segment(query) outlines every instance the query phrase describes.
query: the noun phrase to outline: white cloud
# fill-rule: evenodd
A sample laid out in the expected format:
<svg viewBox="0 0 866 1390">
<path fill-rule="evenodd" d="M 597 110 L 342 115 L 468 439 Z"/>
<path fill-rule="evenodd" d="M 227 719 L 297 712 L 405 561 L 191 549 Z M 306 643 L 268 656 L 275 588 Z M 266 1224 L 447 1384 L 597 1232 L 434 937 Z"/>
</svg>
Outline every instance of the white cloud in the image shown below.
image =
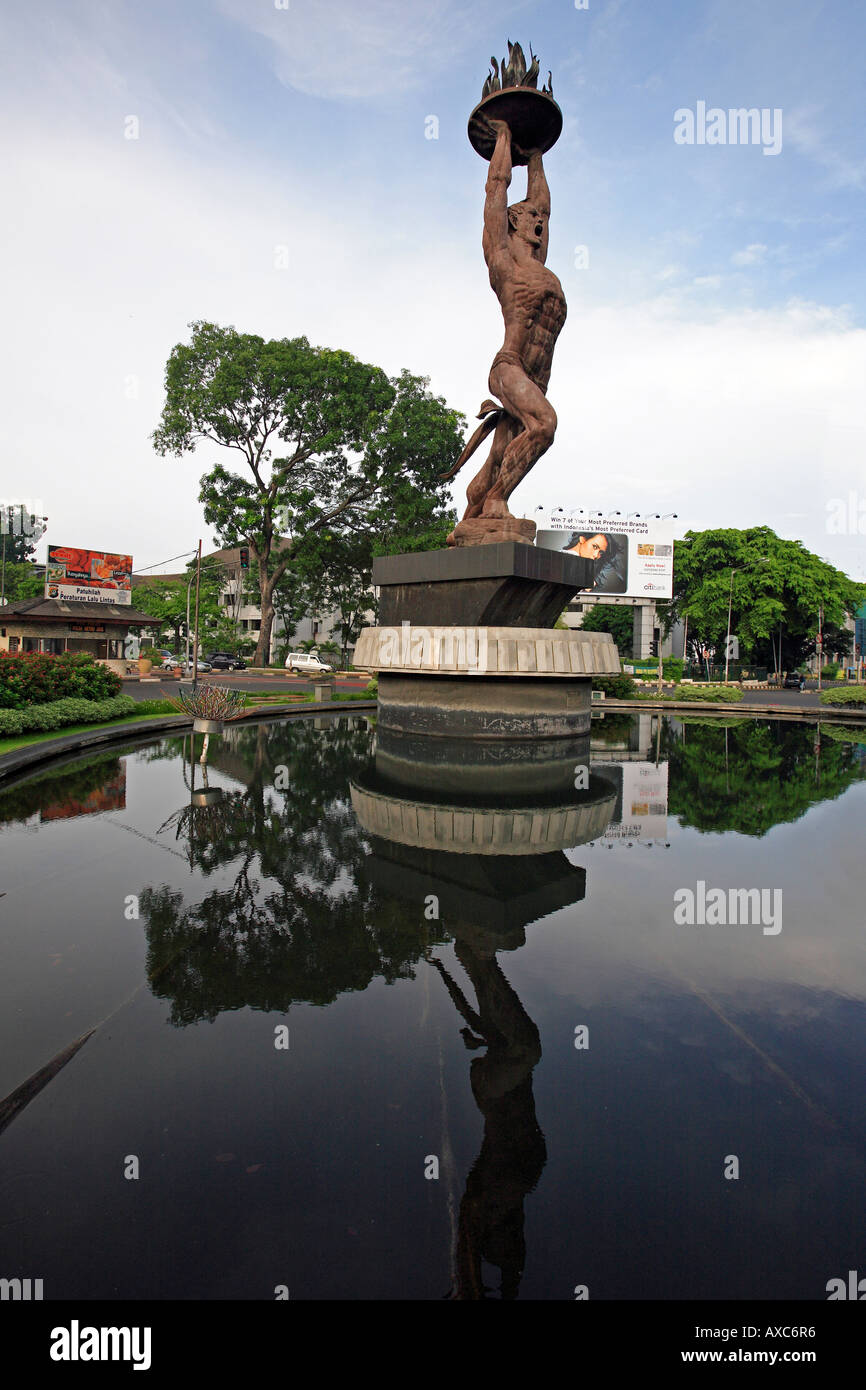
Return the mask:
<svg viewBox="0 0 866 1390">
<path fill-rule="evenodd" d="M 761 243 L 752 243 L 742 250 L 733 254 L 731 258 L 732 263 L 739 266 L 745 266 L 762 263 L 765 258 L 768 249 L 766 245 Z"/>
<path fill-rule="evenodd" d="M 801 153 L 823 167 L 827 174 L 828 186 L 833 189 L 862 189 L 866 184 L 866 159 L 853 160 L 839 150 L 819 125 L 820 113 L 814 107 L 785 112 L 785 139 Z"/>
<path fill-rule="evenodd" d="M 249 0 L 218 0 L 221 13 L 268 40 L 276 73 L 283 83 L 309 95 L 329 98 L 362 100 L 401 92 L 425 84 L 455 62 L 455 55 L 466 50 L 466 38 L 484 27 L 485 12 L 498 21 L 491 32 L 501 32 L 503 15 L 483 0 L 468 9 L 449 0 L 428 0 L 422 5 L 393 0 L 291 0 L 290 9 L 278 10 L 270 3 L 251 4 Z M 484 67 L 478 76 L 479 93 L 486 71 Z"/>
</svg>

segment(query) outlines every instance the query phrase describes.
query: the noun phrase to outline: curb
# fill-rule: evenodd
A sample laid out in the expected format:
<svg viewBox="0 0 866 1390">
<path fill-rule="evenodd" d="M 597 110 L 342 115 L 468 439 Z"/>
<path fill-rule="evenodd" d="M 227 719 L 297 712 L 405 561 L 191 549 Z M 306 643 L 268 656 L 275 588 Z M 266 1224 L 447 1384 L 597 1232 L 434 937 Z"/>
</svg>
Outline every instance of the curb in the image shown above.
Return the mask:
<svg viewBox="0 0 866 1390">
<path fill-rule="evenodd" d="M 744 716 L 782 718 L 811 722 L 830 722 L 836 720 L 843 723 L 860 720 L 866 722 L 866 709 L 857 707 L 829 706 L 799 710 L 788 706 L 766 705 L 756 705 L 745 703 L 722 703 L 698 701 L 679 701 L 644 699 L 636 701 L 607 697 L 604 702 L 594 706 L 596 710 L 616 709 L 633 711 L 642 709 L 654 709 L 676 713 L 716 713 L 740 717 Z"/>
<path fill-rule="evenodd" d="M 18 773 L 54 760 L 67 760 L 90 748 L 132 741 L 141 742 L 144 735 L 175 731 L 180 732 L 191 730 L 193 721 L 192 716 L 178 715 L 174 716 L 160 716 L 78 734 L 63 736 L 0 755 L 0 785 L 15 777 Z M 279 717 L 285 718 L 327 714 L 345 715 L 347 708 L 362 710 L 377 709 L 377 701 L 330 701 L 278 706 L 272 709 L 252 709 L 231 723 L 256 723 Z"/>
</svg>

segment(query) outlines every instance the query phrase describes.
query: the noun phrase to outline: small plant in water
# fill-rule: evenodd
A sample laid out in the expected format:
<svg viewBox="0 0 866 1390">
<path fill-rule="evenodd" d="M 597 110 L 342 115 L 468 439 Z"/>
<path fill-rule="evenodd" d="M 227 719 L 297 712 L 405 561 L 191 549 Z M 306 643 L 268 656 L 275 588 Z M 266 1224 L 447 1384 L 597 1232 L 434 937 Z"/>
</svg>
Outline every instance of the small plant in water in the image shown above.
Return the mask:
<svg viewBox="0 0 866 1390">
<path fill-rule="evenodd" d="M 219 721 L 226 721 L 235 718 L 243 708 L 245 700 L 245 692 L 203 684 L 192 690 L 180 690 L 178 697 L 179 704 L 185 712 L 196 718 Z"/>
<path fill-rule="evenodd" d="M 178 705 L 187 713 L 197 719 L 217 721 L 221 722 L 231 720 L 239 715 L 245 703 L 245 692 L 203 684 L 195 689 L 181 690 L 178 697 Z M 200 764 L 206 765 L 210 734 L 205 732 Z"/>
</svg>

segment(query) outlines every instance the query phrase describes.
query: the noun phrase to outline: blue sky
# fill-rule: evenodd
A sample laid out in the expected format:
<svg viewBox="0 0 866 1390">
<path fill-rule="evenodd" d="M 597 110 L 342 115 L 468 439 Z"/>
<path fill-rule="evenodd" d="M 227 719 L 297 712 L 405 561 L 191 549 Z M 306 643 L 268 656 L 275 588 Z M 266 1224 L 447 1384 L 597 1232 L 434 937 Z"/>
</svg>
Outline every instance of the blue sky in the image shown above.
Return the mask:
<svg viewBox="0 0 866 1390">
<path fill-rule="evenodd" d="M 314 342 L 347 349 L 394 372 L 407 365 L 470 418 L 487 392 L 488 367 L 501 341 L 501 320 L 479 249 L 485 166 L 468 144 L 465 126 L 493 53 L 501 57 L 508 37 L 536 50 L 564 113 L 564 135 L 545 161 L 553 199 L 548 263 L 562 280 L 569 306 L 548 393 L 561 421 L 554 446 L 512 498 L 512 510 L 531 514 L 538 504 L 678 513 L 680 527 L 767 524 L 866 579 L 866 465 L 863 228 L 866 169 L 861 100 L 866 10 L 848 3 L 603 0 L 510 4 L 366 0 L 187 0 L 143 5 L 122 0 L 46 0 L 38 6 L 5 6 L 1 67 L 7 210 L 2 232 L 10 285 L 2 368 L 9 395 L 3 497 L 38 500 L 49 515 L 51 541 L 132 551 L 138 568 L 211 541 L 196 500 L 199 476 L 217 457 L 210 449 L 181 462 L 156 458 L 147 438 L 159 419 L 165 359 L 192 319 L 207 318 L 270 337 L 306 335 Z M 698 105 L 781 110 L 782 149 L 675 144 L 674 112 Z M 864 521 L 827 531 L 834 500 L 853 496 Z M 579 270 L 574 248 L 586 246 L 590 265 Z M 457 480 L 454 499 L 461 508 L 468 475 Z M 134 115 L 139 138 L 124 138 Z"/>
</svg>

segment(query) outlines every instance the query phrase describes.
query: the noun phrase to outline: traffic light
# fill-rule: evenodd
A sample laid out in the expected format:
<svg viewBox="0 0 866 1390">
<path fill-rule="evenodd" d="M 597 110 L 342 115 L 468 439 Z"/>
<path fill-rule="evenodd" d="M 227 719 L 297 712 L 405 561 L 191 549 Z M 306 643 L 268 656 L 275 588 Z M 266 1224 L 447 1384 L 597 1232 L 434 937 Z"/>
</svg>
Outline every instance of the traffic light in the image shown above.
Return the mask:
<svg viewBox="0 0 866 1390">
<path fill-rule="evenodd" d="M 655 658 L 659 657 L 658 656 L 658 640 L 654 638 L 650 642 L 650 655 Z"/>
<path fill-rule="evenodd" d="M 239 551 L 240 561 L 240 570 L 249 570 L 249 547 L 245 546 L 241 546 Z"/>
</svg>

